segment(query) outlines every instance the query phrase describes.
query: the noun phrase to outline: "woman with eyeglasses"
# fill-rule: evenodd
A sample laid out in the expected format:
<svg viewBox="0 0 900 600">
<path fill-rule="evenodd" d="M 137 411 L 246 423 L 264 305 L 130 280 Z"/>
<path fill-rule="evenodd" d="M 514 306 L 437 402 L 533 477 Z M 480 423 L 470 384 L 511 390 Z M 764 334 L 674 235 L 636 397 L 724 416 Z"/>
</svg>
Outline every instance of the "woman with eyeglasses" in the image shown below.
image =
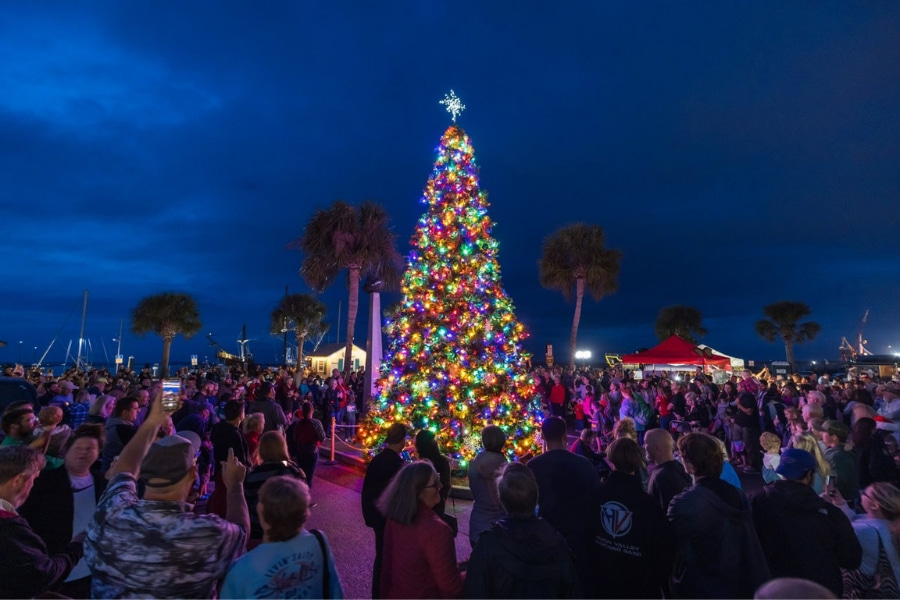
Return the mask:
<svg viewBox="0 0 900 600">
<path fill-rule="evenodd" d="M 377 502 L 377 506 L 386 519 L 381 580 L 381 593 L 383 598 L 458 598 L 462 596 L 464 585 L 464 573 L 459 569 L 452 529 L 432 510 L 441 501 L 441 484 L 439 475 L 430 461 L 420 460 L 405 465 L 394 477 Z"/>
<path fill-rule="evenodd" d="M 874 482 L 864 489 L 860 496 L 860 504 L 865 513 L 862 515 L 855 514 L 837 489 L 830 493 L 820 495 L 842 510 L 852 521 L 852 525 L 863 551 L 861 563 L 859 569 L 862 574 L 871 577 L 876 573 L 880 554 L 879 546 L 883 547 L 885 554 L 889 561 L 896 580 L 900 583 L 900 489 L 891 483 L 883 482 Z"/>
</svg>

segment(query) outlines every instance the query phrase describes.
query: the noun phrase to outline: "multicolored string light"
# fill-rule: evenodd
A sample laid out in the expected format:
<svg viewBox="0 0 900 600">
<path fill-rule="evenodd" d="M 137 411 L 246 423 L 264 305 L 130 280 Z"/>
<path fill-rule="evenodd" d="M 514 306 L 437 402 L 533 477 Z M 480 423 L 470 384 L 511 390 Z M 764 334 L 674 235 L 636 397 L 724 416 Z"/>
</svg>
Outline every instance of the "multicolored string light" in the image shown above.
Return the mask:
<svg viewBox="0 0 900 600">
<path fill-rule="evenodd" d="M 403 301 L 385 328 L 389 342 L 379 382 L 382 392 L 360 429 L 365 443 L 370 448 L 380 445 L 390 424 L 401 421 L 415 431 L 425 428 L 434 431 L 443 452 L 464 466 L 480 450 L 480 430 L 487 424 L 499 425 L 507 434 L 506 450 L 510 458 L 537 451 L 541 414 L 525 364 L 528 356 L 521 351 L 521 343 L 527 334 L 515 318 L 513 304 L 501 286 L 497 241 L 491 237 L 492 222 L 487 214 L 487 195 L 480 189 L 474 151 L 465 132 L 455 124 L 447 129 L 438 147 L 434 169 L 426 185 L 422 200 L 428 209 L 418 222 L 402 285 Z"/>
</svg>

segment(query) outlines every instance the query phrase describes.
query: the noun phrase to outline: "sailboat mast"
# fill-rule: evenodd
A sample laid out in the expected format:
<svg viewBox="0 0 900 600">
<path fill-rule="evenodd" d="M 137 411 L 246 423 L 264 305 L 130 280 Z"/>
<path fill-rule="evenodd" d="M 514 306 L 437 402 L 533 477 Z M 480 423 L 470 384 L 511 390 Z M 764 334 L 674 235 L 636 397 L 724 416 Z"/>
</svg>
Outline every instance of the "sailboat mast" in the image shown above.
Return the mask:
<svg viewBox="0 0 900 600">
<path fill-rule="evenodd" d="M 82 346 L 84 339 L 84 333 L 86 316 L 86 312 L 88 296 L 88 290 L 84 291 L 83 309 L 79 342 L 77 355 L 76 362 L 76 370 L 81 367 L 81 356 Z"/>
</svg>

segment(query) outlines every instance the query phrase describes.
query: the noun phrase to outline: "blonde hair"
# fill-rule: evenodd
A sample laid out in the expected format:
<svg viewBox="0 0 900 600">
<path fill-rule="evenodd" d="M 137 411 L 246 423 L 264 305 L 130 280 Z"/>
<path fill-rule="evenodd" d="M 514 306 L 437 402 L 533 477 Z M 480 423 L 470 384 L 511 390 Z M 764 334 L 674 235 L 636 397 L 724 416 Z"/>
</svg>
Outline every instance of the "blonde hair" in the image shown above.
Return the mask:
<svg viewBox="0 0 900 600">
<path fill-rule="evenodd" d="M 730 462 L 727 448 L 723 440 L 719 439 L 719 437 L 711 436 L 716 443 L 723 457 L 724 462 Z"/>
<path fill-rule="evenodd" d="M 613 429 L 613 438 L 617 439 L 621 437 L 628 437 L 636 441 L 638 437 L 635 425 L 634 420 L 629 417 L 625 417 L 616 423 Z"/>
<path fill-rule="evenodd" d="M 100 416 L 104 418 L 108 418 L 112 414 L 112 410 L 114 406 L 116 399 L 109 395 L 100 395 L 94 400 L 87 413 L 92 416 Z"/>
<path fill-rule="evenodd" d="M 885 482 L 874 482 L 867 487 L 864 492 L 871 500 L 878 503 L 881 510 L 889 524 L 889 528 L 891 533 L 891 539 L 894 545 L 895 549 L 900 550 L 900 490 L 895 485 Z"/>
<path fill-rule="evenodd" d="M 769 432 L 763 432 L 760 437 L 760 445 L 768 452 L 774 451 L 777 452 L 781 449 L 781 441 L 779 437 L 773 433 Z"/>
<path fill-rule="evenodd" d="M 243 432 L 246 434 L 255 431 L 261 432 L 264 428 L 265 418 L 263 413 L 252 413 L 247 416 L 243 422 Z"/>
<path fill-rule="evenodd" d="M 799 434 L 794 434 L 791 439 L 791 447 L 801 449 L 813 454 L 817 464 L 817 471 L 823 480 L 832 473 L 830 464 L 825 458 L 815 436 L 807 431 Z"/>
</svg>

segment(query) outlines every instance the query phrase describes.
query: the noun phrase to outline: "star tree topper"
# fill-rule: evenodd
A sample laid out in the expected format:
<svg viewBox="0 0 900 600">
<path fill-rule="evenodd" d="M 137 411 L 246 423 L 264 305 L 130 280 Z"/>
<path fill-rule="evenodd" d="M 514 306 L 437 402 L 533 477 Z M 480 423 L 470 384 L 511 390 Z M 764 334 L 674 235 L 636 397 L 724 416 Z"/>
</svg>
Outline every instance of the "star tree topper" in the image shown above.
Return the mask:
<svg viewBox="0 0 900 600">
<path fill-rule="evenodd" d="M 467 108 L 455 94 L 454 90 L 451 89 L 450 94 L 445 96 L 443 100 L 438 103 L 446 106 L 446 109 L 452 116 L 453 121 L 455 124 L 457 116 Z"/>
</svg>

